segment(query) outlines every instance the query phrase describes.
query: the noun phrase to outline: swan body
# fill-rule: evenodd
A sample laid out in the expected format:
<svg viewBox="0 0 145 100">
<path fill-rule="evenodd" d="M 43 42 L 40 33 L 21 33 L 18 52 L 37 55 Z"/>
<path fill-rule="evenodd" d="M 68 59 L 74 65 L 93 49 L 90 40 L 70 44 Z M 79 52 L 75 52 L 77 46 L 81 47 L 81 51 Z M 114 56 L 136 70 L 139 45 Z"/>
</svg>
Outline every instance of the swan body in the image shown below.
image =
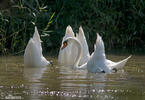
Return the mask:
<svg viewBox="0 0 145 100">
<path fill-rule="evenodd" d="M 80 45 L 81 43 L 83 49 L 82 54 L 82 56 L 80 60 L 79 65 L 81 65 L 87 62 L 90 56 L 87 43 L 86 40 L 82 27 L 79 28 L 79 34 L 77 34 L 76 38 L 74 34 L 74 33 L 71 27 L 72 26 L 67 26 L 66 31 L 66 33 L 64 37 L 63 38 L 62 43 L 61 47 L 62 46 L 64 41 L 68 38 L 70 37 L 75 39 L 80 42 Z M 73 65 L 75 61 L 76 57 L 78 53 L 78 47 L 77 49 L 76 44 L 71 44 L 69 45 L 63 50 L 62 51 L 60 47 L 60 49 L 58 57 L 58 60 L 59 64 L 64 65 Z"/>
<path fill-rule="evenodd" d="M 105 51 L 104 48 L 104 44 L 102 39 L 99 34 L 97 34 L 97 38 L 96 43 L 94 47 L 95 47 L 95 50 L 91 55 L 88 61 L 89 62 L 87 62 L 84 64 L 80 66 L 79 67 L 79 62 L 81 58 L 82 54 L 82 46 L 80 42 L 76 39 L 72 37 L 67 38 L 64 42 L 65 43 L 66 43 L 68 44 L 62 47 L 64 50 L 66 46 L 67 48 L 67 45 L 71 44 L 75 44 L 78 49 L 78 54 L 76 58 L 75 63 L 73 65 L 74 68 L 81 69 L 88 69 L 89 72 L 94 72 L 92 73 L 100 72 L 111 73 L 113 69 L 118 69 L 116 70 L 123 68 L 123 67 L 131 56 L 130 56 L 127 58 L 118 62 L 114 62 L 110 60 L 106 59 Z"/>
<path fill-rule="evenodd" d="M 34 37 L 30 39 L 26 47 L 24 55 L 24 66 L 30 66 L 39 67 L 48 66 L 46 65 L 50 64 L 50 62 L 46 60 L 43 56 L 42 52 L 41 41 L 37 28 L 38 27 L 35 27 L 35 31 L 33 36 Z"/>
<path fill-rule="evenodd" d="M 75 57 L 76 59 L 77 52 L 76 54 L 77 50 L 76 46 L 73 45 L 75 44 L 70 44 L 68 47 L 63 50 L 62 51 L 60 47 L 58 58 L 58 63 L 61 65 L 73 65 L 74 61 Z M 64 37 L 63 36 L 62 44 L 63 46 L 63 42 L 68 38 L 71 37 L 75 38 L 74 33 L 71 27 L 69 25 L 66 29 L 66 33 Z"/>
</svg>

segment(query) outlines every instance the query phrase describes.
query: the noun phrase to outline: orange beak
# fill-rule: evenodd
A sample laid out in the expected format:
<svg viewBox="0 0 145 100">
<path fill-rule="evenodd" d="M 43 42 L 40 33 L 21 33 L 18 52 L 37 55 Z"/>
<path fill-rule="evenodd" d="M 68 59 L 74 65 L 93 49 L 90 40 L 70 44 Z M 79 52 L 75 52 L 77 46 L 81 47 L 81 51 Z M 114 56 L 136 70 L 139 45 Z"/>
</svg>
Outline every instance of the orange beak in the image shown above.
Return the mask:
<svg viewBox="0 0 145 100">
<path fill-rule="evenodd" d="M 67 45 L 67 43 L 63 43 L 63 46 L 61 47 L 62 51 Z"/>
</svg>

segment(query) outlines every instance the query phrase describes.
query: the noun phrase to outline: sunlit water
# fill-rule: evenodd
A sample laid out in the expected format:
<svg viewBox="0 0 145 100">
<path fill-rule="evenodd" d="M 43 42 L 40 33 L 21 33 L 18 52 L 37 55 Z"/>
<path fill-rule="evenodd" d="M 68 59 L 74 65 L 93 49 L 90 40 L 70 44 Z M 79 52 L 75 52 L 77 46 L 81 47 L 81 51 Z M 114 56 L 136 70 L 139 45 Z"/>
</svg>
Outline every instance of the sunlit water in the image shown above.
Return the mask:
<svg viewBox="0 0 145 100">
<path fill-rule="evenodd" d="M 93 99 L 102 100 L 145 100 L 145 56 L 133 56 L 126 65 L 123 70 L 118 71 L 117 73 L 109 74 L 100 73 L 96 74 L 92 73 L 89 73 L 85 70 L 75 70 L 70 67 L 72 66 L 59 66 L 57 63 L 57 59 L 53 58 L 48 58 L 48 60 L 53 60 L 54 64 L 54 66 L 49 66 L 41 68 L 25 68 L 23 62 L 23 56 L 18 56 L 16 57 L 0 57 L 0 99 L 14 99 L 37 100 L 77 100 L 75 99 L 82 100 L 95 100 Z M 114 61 L 118 61 L 128 56 L 126 56 L 108 55 L 107 57 L 112 60 Z"/>
</svg>

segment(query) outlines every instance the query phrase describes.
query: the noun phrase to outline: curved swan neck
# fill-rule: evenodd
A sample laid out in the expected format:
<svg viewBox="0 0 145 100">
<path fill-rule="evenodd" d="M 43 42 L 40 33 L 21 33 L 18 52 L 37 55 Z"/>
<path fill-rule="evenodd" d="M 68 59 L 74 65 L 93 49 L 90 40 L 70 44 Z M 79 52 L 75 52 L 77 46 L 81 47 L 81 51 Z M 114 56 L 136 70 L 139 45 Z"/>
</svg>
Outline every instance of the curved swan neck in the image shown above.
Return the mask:
<svg viewBox="0 0 145 100">
<path fill-rule="evenodd" d="M 82 47 L 79 41 L 73 38 L 72 39 L 74 43 L 75 43 L 78 50 L 78 53 L 73 66 L 76 67 L 78 67 L 79 62 L 80 62 L 82 54 Z"/>
</svg>

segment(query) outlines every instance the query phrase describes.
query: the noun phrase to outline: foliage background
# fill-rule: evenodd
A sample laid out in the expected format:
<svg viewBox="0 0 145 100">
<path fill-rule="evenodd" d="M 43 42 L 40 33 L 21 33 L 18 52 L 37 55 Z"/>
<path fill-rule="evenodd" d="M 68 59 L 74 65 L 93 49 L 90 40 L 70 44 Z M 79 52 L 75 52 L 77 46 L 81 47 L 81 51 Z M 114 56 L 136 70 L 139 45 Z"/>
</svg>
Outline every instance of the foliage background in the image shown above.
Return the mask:
<svg viewBox="0 0 145 100">
<path fill-rule="evenodd" d="M 44 52 L 51 54 L 57 54 L 58 53 L 62 38 L 64 36 L 67 25 L 71 25 L 76 34 L 80 25 L 83 27 L 85 34 L 90 50 L 93 51 L 93 46 L 95 42 L 96 36 L 96 32 L 100 33 L 103 38 L 107 52 L 112 51 L 112 49 L 117 50 L 126 50 L 132 53 L 139 51 L 145 51 L 145 0 L 12 0 L 1 0 L 0 3 L 0 55 L 5 55 L 10 54 L 14 55 L 19 54 L 23 54 L 25 48 L 30 38 L 33 34 L 35 25 L 38 27 L 39 33 L 43 42 L 43 48 Z"/>
</svg>

